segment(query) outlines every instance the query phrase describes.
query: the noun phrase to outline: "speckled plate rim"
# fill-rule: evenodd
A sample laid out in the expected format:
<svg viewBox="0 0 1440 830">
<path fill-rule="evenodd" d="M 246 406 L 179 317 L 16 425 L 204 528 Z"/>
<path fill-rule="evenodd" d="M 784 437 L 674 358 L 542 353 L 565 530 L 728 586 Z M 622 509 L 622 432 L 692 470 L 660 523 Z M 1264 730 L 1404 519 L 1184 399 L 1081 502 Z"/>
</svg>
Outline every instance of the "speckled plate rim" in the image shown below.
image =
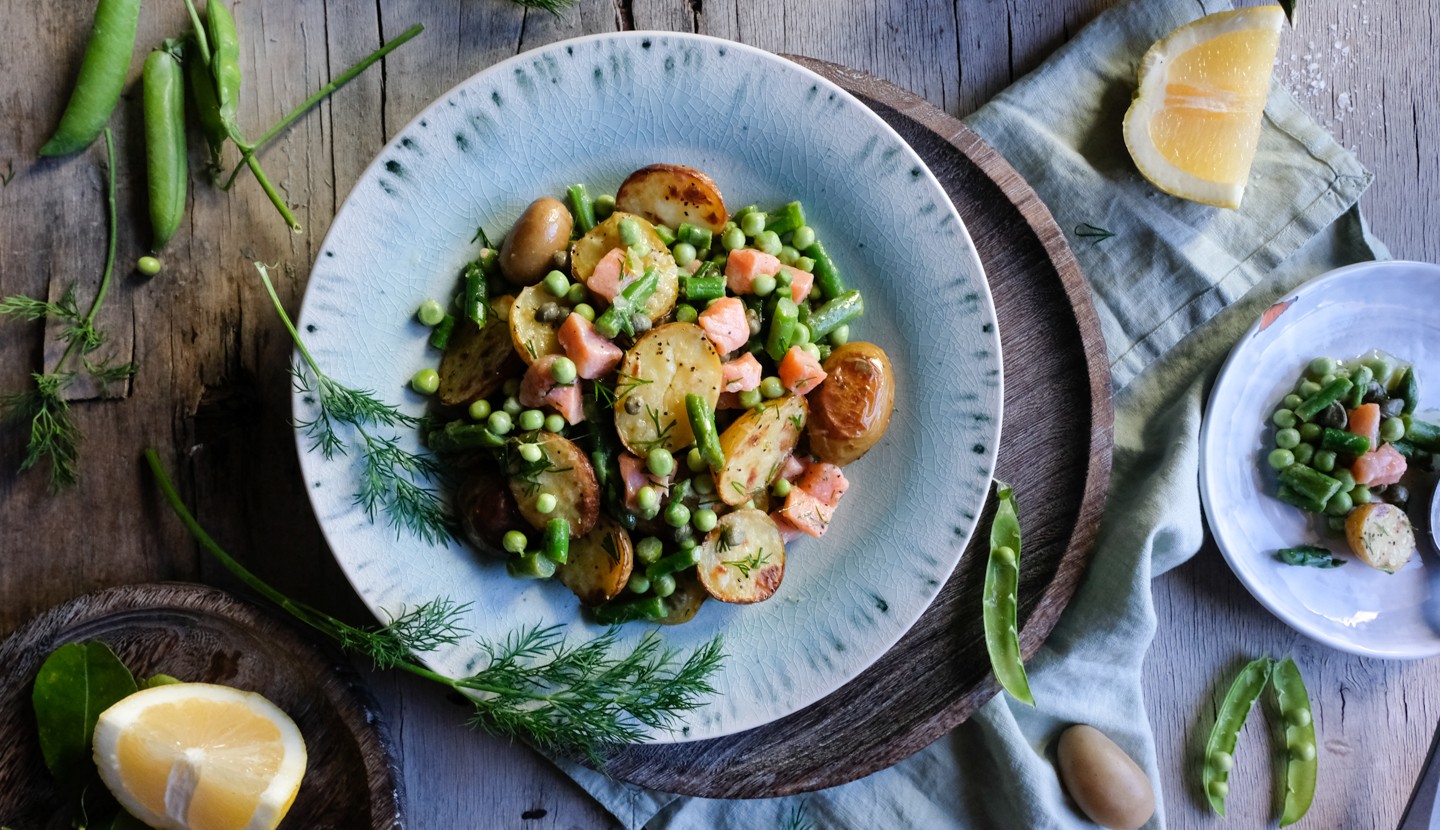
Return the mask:
<svg viewBox="0 0 1440 830">
<path fill-rule="evenodd" d="M 1351 292 L 1349 315 L 1366 307 L 1363 297 L 1374 297 L 1376 279 L 1412 275 L 1433 282 L 1432 290 L 1440 295 L 1440 265 L 1407 261 L 1372 261 L 1346 266 L 1318 276 L 1285 295 L 1262 314 L 1237 343 L 1219 372 L 1207 403 L 1200 444 L 1200 489 L 1208 525 L 1225 559 L 1236 576 L 1261 605 L 1299 633 L 1337 650 L 1363 656 L 1395 660 L 1421 659 L 1440 655 L 1440 635 L 1430 629 L 1418 611 L 1408 620 L 1392 615 L 1407 610 L 1404 603 L 1372 620 L 1335 621 L 1357 633 L 1352 637 L 1333 633 L 1320 615 L 1303 607 L 1306 592 L 1355 591 L 1357 586 L 1341 583 L 1328 589 L 1322 580 L 1407 580 L 1380 588 L 1401 588 L 1412 594 L 1426 589 L 1425 567 L 1418 555 L 1394 575 L 1379 574 L 1356 561 L 1327 572 L 1282 565 L 1270 556 L 1273 544 L 1258 549 L 1251 541 L 1284 539 L 1286 544 L 1327 543 L 1300 511 L 1275 501 L 1260 485 L 1260 455 L 1268 432 L 1265 417 L 1284 390 L 1267 390 L 1274 398 L 1251 403 L 1258 418 L 1249 423 L 1253 447 L 1239 463 L 1231 451 L 1237 438 L 1224 433 L 1241 397 L 1237 389 L 1247 379 L 1252 361 L 1268 349 L 1282 349 L 1279 339 L 1305 323 L 1338 293 Z M 1255 471 L 1244 493 L 1256 507 L 1236 506 L 1224 476 L 1240 463 Z M 1402 625 L 1423 635 L 1401 647 L 1386 647 L 1384 629 Z M 1408 357 L 1396 343 L 1419 336 L 1402 330 L 1378 335 L 1397 357 Z M 1304 364 L 1297 360 L 1279 371 L 1280 385 L 1292 383 Z M 1372 347 L 1346 341 L 1337 345 L 1343 358 Z M 1315 343 L 1312 356 L 1335 353 L 1326 343 Z M 1277 578 L 1307 578 L 1290 583 L 1277 583 Z M 1436 402 L 1422 397 L 1422 405 Z M 1272 530 L 1281 523 L 1284 531 Z"/>
<path fill-rule="evenodd" d="M 931 298 L 862 279 L 857 282 L 872 302 L 858 332 L 888 348 L 903 346 L 903 355 L 895 361 L 901 389 L 891 433 L 874 452 L 852 466 L 856 488 L 833 528 L 859 540 L 836 549 L 864 548 L 866 557 L 906 548 L 897 561 L 900 566 L 921 564 L 910 585 L 894 569 L 851 557 L 845 570 L 866 569 L 874 589 L 850 596 L 842 608 L 830 608 L 811 625 L 826 628 L 828 642 L 778 609 L 812 599 L 805 589 L 817 586 L 815 566 L 799 563 L 799 551 L 788 556 L 786 585 L 801 583 L 787 600 L 785 585 L 772 601 L 745 609 L 708 602 L 694 623 L 662 630 L 669 646 L 687 650 L 724 631 L 728 650 L 775 642 L 792 646 L 790 654 L 771 653 L 761 665 L 730 662 L 716 681 L 721 693 L 676 731 L 651 730 L 649 739 L 664 743 L 714 738 L 758 727 L 793 713 L 837 690 L 890 649 L 930 605 L 959 560 L 981 513 L 998 450 L 1003 390 L 999 332 L 982 264 L 960 217 L 927 166 L 888 124 L 845 91 L 811 71 L 763 50 L 711 37 L 660 32 L 630 32 L 584 36 L 523 53 L 480 72 L 440 96 L 403 128 L 360 176 L 324 240 L 304 296 L 301 330 L 321 365 L 344 382 L 380 390 L 381 396 L 394 401 L 412 370 L 374 373 L 374 366 L 397 361 L 396 350 L 384 350 L 385 335 L 403 331 L 404 341 L 421 341 L 410 314 L 423 297 L 447 292 L 460 265 L 472 254 L 458 228 L 451 229 L 447 253 L 423 281 L 429 289 L 407 294 L 401 305 L 386 297 L 391 316 L 364 329 L 368 336 L 342 350 L 327 336 L 328 324 L 346 315 L 356 288 L 347 243 L 358 239 L 348 225 L 380 191 L 393 196 L 399 160 L 430 151 L 419 133 L 469 92 L 487 92 L 497 108 L 509 94 L 535 89 L 535 79 L 523 80 L 528 68 L 542 74 L 559 72 L 560 59 L 611 48 L 609 68 L 619 73 L 655 46 L 680 50 L 684 64 L 735 56 L 770 83 L 777 77 L 792 76 L 796 99 L 844 112 L 850 129 L 868 138 L 857 161 L 889 164 L 888 172 L 921 188 L 929 200 L 905 207 L 947 236 L 930 261 L 938 273 L 919 275 L 935 293 Z M 565 602 L 536 595 L 541 587 L 506 581 L 501 568 L 478 563 L 470 552 L 452 543 L 446 563 L 435 559 L 401 565 L 356 550 L 388 538 L 395 549 L 425 551 L 424 543 L 388 534 L 382 519 L 372 525 L 350 501 L 354 464 L 323 462 L 297 434 L 297 450 L 311 500 L 327 543 L 359 596 L 382 620 L 389 611 L 438 595 L 426 587 L 457 587 L 456 566 L 483 572 L 485 602 L 504 594 L 500 607 L 486 608 L 484 617 L 536 623 L 535 610 L 556 610 Z M 511 192 L 505 209 L 481 202 L 469 214 L 471 220 L 506 228 L 531 197 L 563 188 L 565 174 L 557 170 L 532 183 L 522 202 Z M 919 504 L 901 505 L 897 490 L 879 486 L 895 467 L 923 460 L 924 479 L 908 488 Z M 875 254 L 849 236 L 840 245 L 824 229 L 845 223 L 812 219 L 839 262 L 873 262 Z M 473 647 L 441 650 L 424 657 L 437 670 L 459 674 L 478 665 Z M 954 336 L 956 352 L 943 352 L 930 363 L 912 356 L 916 331 Z M 709 168 L 733 205 L 805 196 L 739 189 L 739 199 L 730 188 L 726 169 Z M 854 649 L 834 629 L 841 611 L 875 630 Z M 572 604 L 560 618 L 545 618 L 546 623 L 565 622 L 572 633 L 593 638 L 601 629 L 578 618 Z M 467 620 L 479 636 L 499 638 L 510 630 L 487 630 L 477 607 Z M 665 160 L 705 167 L 704 152 L 672 152 Z M 291 400 L 297 419 L 313 416 L 313 405 L 298 390 Z M 896 455 L 896 423 L 906 423 L 909 454 Z M 930 319 L 930 329 L 901 318 L 900 306 Z M 934 374 L 931 366 L 957 371 L 969 385 Z M 579 175 L 593 186 L 616 186 L 623 174 L 604 181 Z M 401 408 L 418 413 L 422 402 L 407 396 Z M 403 592 L 376 583 L 388 579 L 407 582 Z M 604 93 L 602 65 L 594 68 L 596 89 Z M 934 319 L 944 311 L 957 315 L 942 328 Z M 909 371 L 936 384 L 907 384 Z M 632 626 L 622 634 L 631 643 L 644 633 Z M 796 631 L 808 636 L 809 650 L 796 647 Z M 915 427 L 916 413 L 935 422 Z M 357 364 L 371 368 L 370 374 L 350 372 Z M 877 513 L 885 506 L 899 509 L 899 515 Z M 885 538 L 902 534 L 910 547 Z M 628 170 L 658 158 L 628 162 Z M 357 350 L 368 352 L 361 359 L 346 361 Z M 931 492 L 915 493 L 918 484 L 930 485 Z M 943 514 L 930 523 L 920 514 Z M 953 463 L 952 469 L 938 469 L 939 462 Z M 838 586 L 821 584 L 832 596 Z M 873 487 L 870 497 L 853 497 Z"/>
</svg>

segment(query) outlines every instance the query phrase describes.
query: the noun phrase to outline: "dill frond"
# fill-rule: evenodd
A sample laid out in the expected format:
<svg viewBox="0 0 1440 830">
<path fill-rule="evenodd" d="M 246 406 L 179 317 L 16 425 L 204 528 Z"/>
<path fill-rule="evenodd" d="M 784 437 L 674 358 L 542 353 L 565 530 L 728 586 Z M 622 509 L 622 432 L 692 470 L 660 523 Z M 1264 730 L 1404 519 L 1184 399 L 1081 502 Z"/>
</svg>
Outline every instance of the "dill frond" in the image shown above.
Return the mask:
<svg viewBox="0 0 1440 830">
<path fill-rule="evenodd" d="M 573 4 L 574 0 L 511 0 L 517 5 L 527 8 L 531 8 L 548 12 L 558 18 L 562 12 Z"/>
<path fill-rule="evenodd" d="M 73 379 L 73 374 L 35 374 L 31 375 L 35 385 L 33 389 L 0 397 L 0 408 L 6 421 L 27 421 L 31 427 L 25 455 L 19 468 L 22 472 L 34 468 L 43 461 L 49 461 L 49 483 L 52 491 L 58 491 L 78 482 L 78 455 L 82 436 L 71 415 L 69 404 L 61 394 Z"/>
</svg>

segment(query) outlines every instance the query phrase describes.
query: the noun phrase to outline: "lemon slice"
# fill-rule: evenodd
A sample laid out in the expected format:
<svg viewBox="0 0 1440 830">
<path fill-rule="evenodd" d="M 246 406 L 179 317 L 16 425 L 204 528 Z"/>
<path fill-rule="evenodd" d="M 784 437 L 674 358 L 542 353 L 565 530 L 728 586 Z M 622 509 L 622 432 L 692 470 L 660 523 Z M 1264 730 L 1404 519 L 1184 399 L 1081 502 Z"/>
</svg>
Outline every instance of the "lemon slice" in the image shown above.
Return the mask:
<svg viewBox="0 0 1440 830">
<path fill-rule="evenodd" d="M 1138 89 L 1124 120 L 1124 140 L 1140 172 L 1158 188 L 1178 197 L 1216 206 L 1239 207 L 1257 148 L 1261 122 L 1285 14 L 1278 6 L 1261 6 L 1213 14 L 1184 25 L 1151 46 L 1140 63 Z"/>
<path fill-rule="evenodd" d="M 297 726 L 282 710 L 260 695 L 212 684 L 181 683 L 146 689 L 126 697 L 101 714 L 94 733 L 94 755 L 102 779 L 124 808 L 137 818 L 161 830 L 274 830 L 297 795 L 306 764 L 305 746 Z"/>
</svg>

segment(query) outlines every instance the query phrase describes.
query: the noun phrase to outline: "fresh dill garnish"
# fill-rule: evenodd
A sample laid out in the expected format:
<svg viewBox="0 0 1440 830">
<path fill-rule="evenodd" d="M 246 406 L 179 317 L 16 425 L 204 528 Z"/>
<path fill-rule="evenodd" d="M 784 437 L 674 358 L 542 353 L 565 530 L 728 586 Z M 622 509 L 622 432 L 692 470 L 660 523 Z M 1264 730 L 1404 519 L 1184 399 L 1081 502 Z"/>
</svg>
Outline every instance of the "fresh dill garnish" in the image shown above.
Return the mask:
<svg viewBox="0 0 1440 830">
<path fill-rule="evenodd" d="M 794 413 L 789 418 L 790 423 L 794 426 L 797 431 L 803 431 L 804 425 L 804 418 L 798 413 Z"/>
<path fill-rule="evenodd" d="M 1092 244 L 1096 244 L 1110 238 L 1115 236 L 1116 234 L 1106 229 L 1087 223 L 1081 223 L 1074 228 L 1074 235 L 1079 238 L 1087 238 L 1092 240 Z"/>
<path fill-rule="evenodd" d="M 536 9 L 548 12 L 554 16 L 559 18 L 561 12 L 573 4 L 574 0 L 512 0 L 515 4 L 523 7 Z"/>
<path fill-rule="evenodd" d="M 57 303 L 21 296 L 0 298 L 0 315 L 27 321 L 51 320 L 63 324 L 57 336 L 68 345 L 50 372 L 32 372 L 33 388 L 0 396 L 0 415 L 6 421 L 29 421 L 30 433 L 20 471 L 28 470 L 48 460 L 50 489 L 54 492 L 77 483 L 79 476 L 79 448 L 83 436 L 74 422 L 65 392 L 83 373 L 102 387 L 127 380 L 136 373 L 134 364 L 113 365 L 109 360 L 93 361 L 88 357 L 102 345 L 106 337 L 95 325 L 95 319 L 109 289 L 113 277 L 118 233 L 116 194 L 116 168 L 113 136 L 108 128 L 104 131 L 107 156 L 106 196 L 108 244 L 100 285 L 87 313 L 81 313 L 73 284 Z M 80 360 L 79 368 L 69 367 L 74 357 Z"/>
<path fill-rule="evenodd" d="M 476 232 L 471 241 L 473 243 L 479 241 L 484 248 L 491 248 L 493 247 L 488 236 L 485 232 L 483 226 L 477 226 Z"/>
<path fill-rule="evenodd" d="M 749 492 L 739 480 L 732 480 L 730 483 L 733 490 L 734 490 L 740 495 L 745 496 L 749 494 Z"/>
<path fill-rule="evenodd" d="M 629 394 L 644 385 L 652 384 L 653 380 L 630 375 L 622 371 L 617 373 L 619 380 L 616 385 L 616 392 L 621 397 Z"/>
<path fill-rule="evenodd" d="M 768 562 L 769 556 L 765 553 L 764 548 L 759 548 L 756 553 L 743 559 L 728 561 L 721 561 L 724 565 L 736 568 L 743 578 L 748 578 L 751 572 L 760 568 Z"/>
<path fill-rule="evenodd" d="M 647 417 L 650 421 L 655 438 L 644 441 L 637 441 L 636 448 L 643 453 L 647 453 L 655 449 L 663 447 L 669 440 L 677 421 L 673 419 L 662 426 L 659 412 L 647 403 L 645 407 Z"/>
<path fill-rule="evenodd" d="M 546 452 L 542 452 L 541 456 L 534 461 L 527 461 L 517 452 L 510 452 L 512 445 L 518 446 L 520 442 L 513 440 L 505 445 L 505 467 L 509 472 L 511 481 L 521 482 L 528 497 L 534 497 L 540 489 L 539 475 L 547 473 L 564 473 L 573 471 L 572 467 L 557 467 Z"/>
<path fill-rule="evenodd" d="M 454 678 L 424 667 L 416 656 L 444 646 L 458 646 L 472 633 L 460 624 L 469 607 L 440 598 L 391 616 L 384 626 L 355 627 L 305 604 L 293 601 L 245 569 L 207 534 L 182 502 L 153 448 L 143 454 L 163 496 L 200 545 L 245 584 L 300 621 L 335 640 L 346 650 L 367 656 L 380 668 L 397 668 L 463 693 L 474 707 L 470 725 L 495 735 L 523 738 L 546 750 L 585 757 L 600 767 L 609 748 L 645 741 L 647 729 L 672 729 L 685 714 L 699 708 L 715 691 L 711 681 L 724 659 L 719 636 L 685 656 L 665 647 L 658 631 L 650 630 L 628 653 L 615 653 L 620 631 L 613 627 L 596 639 L 576 645 L 566 642 L 563 626 L 536 626 L 514 630 L 502 643 L 476 642 L 483 657 L 474 673 Z"/>
<path fill-rule="evenodd" d="M 613 389 L 612 389 L 602 381 L 597 381 L 593 382 L 592 396 L 596 403 L 604 407 L 612 409 L 616 404 L 618 399 Z"/>
<path fill-rule="evenodd" d="M 815 830 L 815 826 L 808 817 L 805 804 L 801 802 L 794 805 L 792 809 L 787 815 L 784 822 L 781 826 L 781 830 Z"/>
<path fill-rule="evenodd" d="M 424 419 L 403 413 L 396 406 L 380 401 L 373 392 L 351 388 L 326 375 L 312 356 L 283 307 L 264 264 L 254 263 L 275 309 L 296 346 L 302 361 L 291 367 L 295 389 L 316 407 L 316 414 L 310 420 L 297 419 L 295 425 L 310 441 L 310 451 L 318 450 L 325 460 L 333 460 L 336 455 L 346 455 L 346 440 L 340 436 L 340 427 L 347 426 L 353 430 L 362 454 L 362 472 L 354 500 L 372 522 L 382 510 L 395 531 L 407 530 L 432 545 L 444 544 L 452 535 L 453 520 L 439 492 L 429 484 L 442 479 L 442 468 L 430 454 L 412 452 L 401 447 L 397 438 L 376 434 L 378 429 L 402 428 L 419 429 Z"/>
</svg>

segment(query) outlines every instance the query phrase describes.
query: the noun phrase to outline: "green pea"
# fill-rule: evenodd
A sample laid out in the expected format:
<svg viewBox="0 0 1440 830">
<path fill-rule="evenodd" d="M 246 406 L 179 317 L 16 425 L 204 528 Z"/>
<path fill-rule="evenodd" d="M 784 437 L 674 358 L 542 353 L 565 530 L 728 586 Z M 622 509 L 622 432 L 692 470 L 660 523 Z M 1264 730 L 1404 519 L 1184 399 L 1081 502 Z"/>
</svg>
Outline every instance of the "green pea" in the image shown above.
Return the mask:
<svg viewBox="0 0 1440 830">
<path fill-rule="evenodd" d="M 525 533 L 517 530 L 510 530 L 505 533 L 502 539 L 502 546 L 506 551 L 518 554 L 524 552 L 528 546 L 528 539 Z"/>
<path fill-rule="evenodd" d="M 764 232 L 767 216 L 762 212 L 757 211 L 746 214 L 742 218 L 739 227 L 747 237 L 756 237 Z"/>
<path fill-rule="evenodd" d="M 574 306 L 572 311 L 580 316 L 587 321 L 594 322 L 596 315 L 595 309 L 587 303 L 579 303 Z"/>
<path fill-rule="evenodd" d="M 694 323 L 698 318 L 698 312 L 693 306 L 686 304 L 679 304 L 676 309 L 676 321 L 684 323 Z"/>
<path fill-rule="evenodd" d="M 1298 708 L 1285 713 L 1285 718 L 1288 724 L 1292 726 L 1301 727 L 1308 726 L 1312 721 L 1312 717 L 1311 713 L 1308 709 Z"/>
<path fill-rule="evenodd" d="M 1330 357 L 1318 357 L 1311 360 L 1307 368 L 1308 374 L 1314 378 L 1320 378 L 1334 373 L 1337 368 L 1337 364 L 1336 360 Z"/>
<path fill-rule="evenodd" d="M 1301 443 L 1300 435 L 1297 429 L 1291 428 L 1285 428 L 1276 431 L 1274 442 L 1277 447 L 1288 449 L 1292 449 Z"/>
<path fill-rule="evenodd" d="M 1371 503 L 1374 499 L 1373 493 L 1368 485 L 1355 485 L 1349 489 L 1349 495 L 1351 500 L 1354 505 L 1361 505 Z"/>
<path fill-rule="evenodd" d="M 794 247 L 800 250 L 805 250 L 813 246 L 816 240 L 816 235 L 814 229 L 807 225 L 802 225 L 793 232 L 792 237 L 792 243 Z"/>
<path fill-rule="evenodd" d="M 1212 781 L 1208 789 L 1209 793 L 1212 797 L 1223 799 L 1228 796 L 1229 790 L 1228 783 L 1224 781 Z"/>
<path fill-rule="evenodd" d="M 646 459 L 647 468 L 651 474 L 660 477 L 668 476 L 674 471 L 675 463 L 673 455 L 669 452 L 662 448 L 655 448 L 648 453 Z"/>
<path fill-rule="evenodd" d="M 584 303 L 588 298 L 588 291 L 583 283 L 576 282 L 568 288 L 565 298 L 568 303 L 574 306 Z"/>
<path fill-rule="evenodd" d="M 1334 470 L 1336 459 L 1336 452 L 1328 450 L 1320 450 L 1315 452 L 1312 461 L 1312 466 L 1317 470 L 1321 472 L 1328 473 Z"/>
<path fill-rule="evenodd" d="M 1319 382 L 1322 388 L 1331 384 L 1337 379 L 1337 374 L 1331 373 L 1320 378 Z"/>
<path fill-rule="evenodd" d="M 773 256 L 778 255 L 782 247 L 778 234 L 772 231 L 762 231 L 755 239 L 755 247 L 763 252 Z"/>
<path fill-rule="evenodd" d="M 707 533 L 715 528 L 718 521 L 718 516 L 714 510 L 706 508 L 695 511 L 691 518 L 691 523 L 695 530 L 702 533 Z"/>
<path fill-rule="evenodd" d="M 1323 428 L 1320 424 L 1312 422 L 1308 422 L 1300 425 L 1298 428 L 1302 441 L 1313 443 L 1317 442 L 1323 437 Z"/>
<path fill-rule="evenodd" d="M 675 501 L 668 504 L 664 511 L 664 521 L 672 527 L 678 528 L 683 527 L 689 524 L 691 516 L 691 512 L 687 506 L 681 502 Z"/>
<path fill-rule="evenodd" d="M 721 239 L 722 246 L 728 251 L 731 251 L 743 248 L 746 242 L 746 236 L 740 228 L 732 226 L 726 229 L 723 233 Z"/>
<path fill-rule="evenodd" d="M 679 548 L 684 551 L 692 550 L 699 545 L 694 538 L 687 538 L 682 540 L 678 544 Z"/>
<path fill-rule="evenodd" d="M 687 242 L 678 242 L 672 249 L 672 255 L 677 266 L 683 267 L 688 265 L 696 259 L 697 253 L 693 245 Z"/>
<path fill-rule="evenodd" d="M 1289 747 L 1292 757 L 1300 761 L 1307 762 L 1315 760 L 1316 752 L 1314 744 L 1307 741 L 1297 741 L 1294 746 Z"/>
<path fill-rule="evenodd" d="M 775 276 L 767 274 L 761 274 L 755 278 L 752 284 L 752 293 L 760 297 L 766 297 L 772 294 L 775 290 L 777 285 Z"/>
<path fill-rule="evenodd" d="M 663 554 L 663 542 L 658 538 L 652 536 L 642 538 L 636 545 L 634 553 L 637 559 L 646 564 L 652 563 L 660 559 Z"/>
<path fill-rule="evenodd" d="M 552 270 L 544 278 L 543 283 L 546 290 L 551 294 L 557 297 L 565 297 L 570 288 L 570 282 L 563 273 L 557 270 Z"/>
<path fill-rule="evenodd" d="M 619 238 L 622 244 L 628 247 L 636 246 L 641 242 L 642 236 L 640 227 L 636 221 L 632 218 L 627 217 L 619 221 L 617 229 Z"/>
<path fill-rule="evenodd" d="M 802 350 L 817 360 L 821 360 L 823 357 L 817 344 L 811 343 L 805 343 L 798 345 Z M 1298 432 L 1296 436 L 1298 444 Z"/>
<path fill-rule="evenodd" d="M 440 381 L 438 373 L 433 369 L 426 369 L 418 370 L 411 380 L 411 386 L 417 392 L 427 395 L 434 394 L 438 389 Z"/>
<path fill-rule="evenodd" d="M 1357 485 L 1351 471 L 1345 468 L 1341 468 L 1332 472 L 1332 477 L 1341 482 L 1341 489 L 1348 491 Z"/>
<path fill-rule="evenodd" d="M 561 433 L 565 428 L 566 422 L 562 416 L 558 414 L 548 414 L 544 420 L 544 429 L 553 433 Z"/>
<path fill-rule="evenodd" d="M 691 479 L 691 487 L 698 496 L 706 497 L 713 495 L 715 490 L 714 479 L 709 475 L 698 475 Z"/>
<path fill-rule="evenodd" d="M 795 262 L 794 267 L 801 271 L 808 273 L 812 273 L 816 264 L 814 259 L 806 256 L 801 256 Z"/>
<path fill-rule="evenodd" d="M 1278 448 L 1271 451 L 1267 457 L 1267 462 L 1272 469 L 1281 470 L 1286 468 L 1294 464 L 1296 460 L 1292 450 L 1283 448 Z"/>
<path fill-rule="evenodd" d="M 543 450 L 538 444 L 532 443 L 522 443 L 519 448 L 519 455 L 526 461 L 532 463 L 540 461 L 544 456 Z"/>
<path fill-rule="evenodd" d="M 553 493 L 545 492 L 541 492 L 536 498 L 534 506 L 537 512 L 543 515 L 547 515 L 553 512 L 559 504 L 556 497 Z"/>
<path fill-rule="evenodd" d="M 1400 418 L 1387 418 L 1382 421 L 1380 429 L 1380 437 L 1383 442 L 1392 443 L 1400 440 L 1404 438 L 1406 434 L 1405 422 Z"/>
<path fill-rule="evenodd" d="M 848 342 L 850 334 L 849 324 L 842 324 L 833 330 L 829 336 L 829 341 L 832 346 L 841 346 Z"/>
<path fill-rule="evenodd" d="M 424 325 L 430 327 L 436 326 L 444 319 L 446 312 L 443 306 L 437 301 L 433 299 L 427 299 L 418 308 L 416 314 L 418 320 Z"/>
<path fill-rule="evenodd" d="M 686 465 L 688 470 L 693 473 L 697 473 L 707 469 L 708 465 L 698 447 L 692 447 L 688 452 L 686 456 Z"/>
<path fill-rule="evenodd" d="M 160 260 L 151 256 L 142 256 L 137 260 L 136 267 L 140 273 L 149 276 L 153 276 L 159 273 L 163 265 Z"/>
<path fill-rule="evenodd" d="M 763 397 L 767 399 L 775 399 L 784 395 L 785 390 L 779 378 L 775 376 L 769 376 L 762 379 L 759 389 Z"/>
<path fill-rule="evenodd" d="M 486 421 L 488 430 L 498 436 L 502 436 L 507 434 L 511 431 L 513 426 L 511 416 L 508 412 L 502 411 L 497 411 L 490 413 Z"/>
<path fill-rule="evenodd" d="M 506 398 L 502 403 L 502 411 L 508 415 L 513 419 L 517 417 L 525 408 L 514 395 Z"/>
<path fill-rule="evenodd" d="M 602 221 L 609 218 L 614 212 L 616 208 L 616 200 L 614 196 L 609 194 L 604 194 L 596 197 L 593 202 L 593 209 L 597 220 Z"/>
<path fill-rule="evenodd" d="M 780 250 L 778 257 L 782 264 L 788 266 L 793 266 L 795 262 L 800 256 L 799 252 L 794 248 L 788 245 L 783 245 Z"/>
<path fill-rule="evenodd" d="M 1326 514 L 1333 516 L 1343 516 L 1348 514 L 1353 508 L 1353 502 L 1350 495 L 1347 491 L 1341 490 L 1331 497 L 1326 506 Z"/>
<path fill-rule="evenodd" d="M 1342 516 L 1326 516 L 1325 519 L 1327 528 L 1334 533 L 1344 533 L 1347 519 Z"/>
<path fill-rule="evenodd" d="M 1313 445 L 1306 443 L 1302 443 L 1289 451 L 1293 453 L 1294 462 L 1300 464 L 1310 464 L 1313 459 L 1314 452 L 1316 451 Z"/>
<path fill-rule="evenodd" d="M 1286 395 L 1282 400 L 1282 407 L 1292 410 L 1301 405 L 1304 399 L 1297 394 L 1292 393 Z"/>
<path fill-rule="evenodd" d="M 644 485 L 637 490 L 635 496 L 637 507 L 644 512 L 649 512 L 659 505 L 659 494 L 656 488 L 650 485 Z"/>
<path fill-rule="evenodd" d="M 652 581 L 651 589 L 655 596 L 663 598 L 667 597 L 673 594 L 677 587 L 675 577 L 671 574 L 664 574 Z"/>
<path fill-rule="evenodd" d="M 1297 394 L 1304 399 L 1309 399 L 1319 392 L 1322 388 L 1320 384 L 1312 380 L 1307 380 L 1301 382 L 1297 388 Z"/>
<path fill-rule="evenodd" d="M 1292 428 L 1296 427 L 1298 420 L 1295 414 L 1292 410 L 1283 408 L 1275 411 L 1272 417 L 1272 423 L 1278 427 L 1285 428 Z"/>
<path fill-rule="evenodd" d="M 642 571 L 637 570 L 633 571 L 627 583 L 627 589 L 633 593 L 638 594 L 644 594 L 650 590 L 651 584 L 649 580 Z"/>
<path fill-rule="evenodd" d="M 556 358 L 551 366 L 551 375 L 559 385 L 568 385 L 575 382 L 577 375 L 577 368 L 572 359 L 562 356 Z"/>
<path fill-rule="evenodd" d="M 751 409 L 759 405 L 762 401 L 762 393 L 757 389 L 753 389 L 740 392 L 737 397 L 740 406 L 747 409 Z"/>
<path fill-rule="evenodd" d="M 471 419 L 478 422 L 486 420 L 491 415 L 491 405 L 489 401 L 484 399 L 480 399 L 471 403 L 468 409 L 468 414 Z"/>
<path fill-rule="evenodd" d="M 518 428 L 524 431 L 533 431 L 543 428 L 545 415 L 541 410 L 530 409 L 521 412 L 516 421 Z"/>
<path fill-rule="evenodd" d="M 1216 770 L 1223 771 L 1230 771 L 1233 767 L 1233 756 L 1227 752 L 1218 750 L 1210 756 L 1210 763 Z"/>
</svg>

